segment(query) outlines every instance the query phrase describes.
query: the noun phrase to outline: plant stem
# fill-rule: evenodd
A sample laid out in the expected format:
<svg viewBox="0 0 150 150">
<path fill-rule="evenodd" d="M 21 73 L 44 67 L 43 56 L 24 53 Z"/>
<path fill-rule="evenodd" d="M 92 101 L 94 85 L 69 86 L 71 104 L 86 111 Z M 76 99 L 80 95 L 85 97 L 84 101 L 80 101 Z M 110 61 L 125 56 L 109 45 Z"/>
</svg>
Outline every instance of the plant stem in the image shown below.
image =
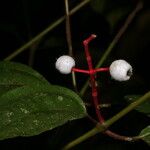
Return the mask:
<svg viewBox="0 0 150 150">
<path fill-rule="evenodd" d="M 66 16 L 66 36 L 67 40 L 68 50 L 70 52 L 68 52 L 70 56 L 72 56 L 73 58 L 73 54 L 72 41 L 71 31 L 70 22 L 70 16 L 69 7 L 68 0 L 65 0 L 65 4 Z M 76 79 L 75 72 L 72 72 L 72 83 L 74 88 L 76 92 L 78 91 L 77 88 L 77 84 Z"/>
<path fill-rule="evenodd" d="M 87 74 L 91 74 L 91 71 L 89 70 L 85 70 L 76 68 L 72 68 L 73 73 L 74 72 L 78 72 Z M 109 70 L 109 68 L 96 68 L 98 69 L 93 69 L 92 72 L 93 74 L 99 72 L 108 72 Z"/>
<path fill-rule="evenodd" d="M 86 74 L 91 74 L 91 73 L 89 70 L 85 70 L 76 68 L 72 68 L 73 73 L 74 72 L 78 72 Z M 103 72 L 108 72 L 109 70 L 109 68 L 96 68 L 98 69 L 94 69 L 93 68 L 92 73 Z"/>
<path fill-rule="evenodd" d="M 28 9 L 28 2 L 24 0 L 21 0 L 22 6 L 24 17 L 25 22 L 27 30 L 28 40 L 31 40 L 32 38 L 31 29 L 30 20 L 28 16 L 29 16 Z M 34 63 L 34 58 L 36 50 L 38 47 L 38 42 L 35 43 L 31 45 L 33 46 L 30 46 L 29 56 L 28 65 L 32 67 Z"/>
<path fill-rule="evenodd" d="M 95 38 L 97 36 L 93 34 L 85 40 L 83 41 L 86 57 L 89 69 L 87 72 L 87 70 L 83 70 L 74 68 L 72 69 L 73 73 L 75 71 L 83 73 L 88 73 L 90 75 L 90 79 L 92 91 L 92 96 L 95 109 L 97 117 L 100 123 L 101 123 L 102 125 L 105 120 L 99 109 L 99 105 L 98 94 L 96 83 L 96 80 L 95 73 L 101 71 L 109 71 L 109 68 L 101 68 L 95 69 L 93 68 L 92 59 L 91 55 L 89 51 L 89 42 Z M 104 133 L 107 135 L 116 139 L 122 140 L 126 141 L 130 139 L 129 137 L 123 136 L 113 132 L 109 130 L 106 130 Z"/>
<path fill-rule="evenodd" d="M 71 32 L 70 21 L 69 8 L 68 0 L 65 0 L 65 4 L 66 16 L 66 33 L 68 48 L 70 57 L 71 56 L 73 56 L 72 42 Z"/>
<path fill-rule="evenodd" d="M 125 108 L 113 117 L 110 119 L 106 121 L 102 124 L 100 124 L 98 123 L 95 128 L 94 128 L 78 138 L 67 144 L 63 149 L 63 150 L 67 150 L 75 146 L 84 141 L 97 134 L 98 133 L 102 132 L 106 130 L 106 128 L 110 127 L 111 125 L 124 116 L 136 107 L 147 100 L 149 100 L 150 96 L 150 91 L 148 92 L 143 96 L 136 101 L 132 103 Z M 137 135 L 135 138 L 135 140 L 139 139 Z M 130 142 L 130 139 L 129 140 Z"/>
<path fill-rule="evenodd" d="M 4 59 L 5 60 L 9 61 L 10 60 L 17 56 L 19 54 L 24 51 L 37 41 L 41 39 L 43 37 L 49 32 L 52 30 L 65 20 L 65 16 L 60 17 L 57 21 L 56 21 L 51 24 L 44 30 L 36 36 L 31 40 L 24 45 L 18 49 L 14 51 L 14 52 Z M 88 3 L 91 1 L 89 0 L 85 0 L 83 1 L 76 6 L 76 7 L 71 10 L 69 15 L 72 15 L 79 10 Z"/>
<path fill-rule="evenodd" d="M 97 117 L 100 123 L 103 123 L 104 121 L 103 117 L 100 112 L 98 106 L 99 105 L 98 98 L 98 93 L 96 83 L 95 71 L 93 67 L 92 60 L 89 50 L 89 44 L 92 40 L 96 38 L 96 36 L 97 35 L 93 34 L 92 35 L 83 41 L 83 43 L 85 51 L 87 61 L 89 69 L 90 75 L 90 81 L 92 90 L 92 94 L 93 100 L 94 105 Z"/>
<path fill-rule="evenodd" d="M 32 67 L 33 67 L 34 63 L 35 55 L 37 49 L 40 43 L 40 39 L 39 41 L 33 42 L 35 43 L 30 46 L 29 58 L 28 65 Z"/>
<path fill-rule="evenodd" d="M 95 128 L 94 128 L 85 134 L 81 136 L 75 140 L 67 144 L 62 150 L 67 150 L 77 145 L 83 141 L 84 141 L 89 138 L 93 136 L 99 132 L 99 129 Z"/>
<path fill-rule="evenodd" d="M 72 74 L 72 82 L 75 92 L 78 93 L 77 85 L 75 72 L 70 73 Z"/>
<path fill-rule="evenodd" d="M 102 57 L 96 66 L 96 68 L 97 68 L 101 67 L 104 62 L 110 53 L 118 42 L 119 40 L 125 32 L 127 29 L 129 25 L 138 12 L 143 8 L 143 4 L 140 0 L 137 5 L 136 6 L 136 7 L 129 15 L 126 20 L 124 24 L 121 28 L 117 34 L 114 38 L 112 42 L 111 42 L 109 46 L 106 50 Z M 80 92 L 80 95 L 84 95 L 84 94 L 87 89 L 89 81 L 89 78 L 85 83 Z"/>
</svg>

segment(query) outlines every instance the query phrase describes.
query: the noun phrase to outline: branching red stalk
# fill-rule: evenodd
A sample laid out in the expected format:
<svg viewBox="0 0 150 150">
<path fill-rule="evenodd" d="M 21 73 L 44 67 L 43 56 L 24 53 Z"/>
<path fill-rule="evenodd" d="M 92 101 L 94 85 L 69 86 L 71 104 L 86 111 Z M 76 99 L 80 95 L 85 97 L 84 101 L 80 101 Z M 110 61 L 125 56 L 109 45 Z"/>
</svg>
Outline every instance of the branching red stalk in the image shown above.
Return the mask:
<svg viewBox="0 0 150 150">
<path fill-rule="evenodd" d="M 92 74 L 91 73 L 89 70 L 85 70 L 76 68 L 72 68 L 72 71 L 77 72 L 88 74 Z M 109 68 L 100 68 L 92 70 L 92 73 L 102 72 L 106 72 L 109 71 Z"/>
<path fill-rule="evenodd" d="M 92 59 L 89 51 L 89 42 L 95 38 L 96 38 L 96 35 L 92 34 L 90 37 L 83 41 L 86 57 L 89 69 L 90 76 L 90 80 L 91 84 L 92 92 L 93 101 L 96 113 L 97 116 L 100 123 L 103 124 L 105 120 L 104 119 L 100 111 L 98 105 L 99 107 L 100 102 L 98 100 L 98 94 L 97 87 L 96 83 L 95 72 L 102 71 L 107 71 L 110 69 L 108 68 L 103 68 L 93 69 Z M 127 141 L 131 141 L 134 140 L 130 137 L 119 135 L 109 130 L 106 130 L 104 133 L 109 136 L 119 140 Z"/>
<path fill-rule="evenodd" d="M 109 71 L 109 70 L 108 66 L 107 68 L 100 68 L 94 69 L 93 67 L 92 60 L 89 50 L 89 44 L 95 37 L 96 39 L 96 35 L 92 34 L 90 37 L 83 41 L 83 43 L 85 51 L 87 61 L 89 69 L 90 70 L 84 70 L 76 68 L 73 68 L 72 71 L 77 72 L 88 74 L 90 75 L 90 80 L 91 84 L 92 92 L 93 101 L 96 113 L 99 123 L 103 124 L 105 120 L 104 119 L 99 109 L 100 101 L 99 103 L 98 97 L 98 93 L 97 89 L 95 73 L 100 72 Z M 132 137 L 124 136 L 117 134 L 109 130 L 107 130 L 103 133 L 105 134 L 116 139 L 126 141 L 133 141 L 133 138 Z"/>
<path fill-rule="evenodd" d="M 97 86 L 95 80 L 96 82 L 95 75 L 95 69 L 93 67 L 92 60 L 89 50 L 89 46 L 88 46 L 91 41 L 95 38 L 96 38 L 96 35 L 92 34 L 90 37 L 83 41 L 83 43 L 85 51 L 87 61 L 89 69 L 90 75 L 90 79 L 92 91 L 93 103 L 94 103 L 95 109 L 99 122 L 102 123 L 104 122 L 104 120 L 99 110 L 98 105 L 99 105 L 98 98 Z"/>
<path fill-rule="evenodd" d="M 96 36 L 97 35 L 93 34 L 85 40 L 83 42 L 84 47 L 87 61 L 89 69 L 90 70 L 84 70 L 76 68 L 73 68 L 72 71 L 77 72 L 88 74 L 90 75 L 90 80 L 91 84 L 92 92 L 93 101 L 96 113 L 97 116 L 100 123 L 103 123 L 104 121 L 104 119 L 100 112 L 99 107 L 98 94 L 96 82 L 95 73 L 98 72 L 102 72 L 107 71 L 109 70 L 108 66 L 107 68 L 100 68 L 94 69 L 93 67 L 92 60 L 89 50 L 89 44 L 92 40 L 96 38 Z"/>
</svg>

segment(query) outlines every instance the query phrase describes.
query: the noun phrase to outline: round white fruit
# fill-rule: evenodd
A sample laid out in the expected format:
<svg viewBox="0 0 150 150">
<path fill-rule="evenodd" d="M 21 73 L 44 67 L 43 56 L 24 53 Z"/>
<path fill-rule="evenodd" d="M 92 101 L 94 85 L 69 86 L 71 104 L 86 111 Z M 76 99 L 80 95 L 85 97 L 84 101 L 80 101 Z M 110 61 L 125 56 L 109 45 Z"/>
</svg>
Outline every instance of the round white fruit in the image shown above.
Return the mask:
<svg viewBox="0 0 150 150">
<path fill-rule="evenodd" d="M 59 57 L 56 62 L 55 65 L 56 69 L 61 73 L 63 74 L 67 74 L 71 73 L 72 68 L 75 66 L 75 61 L 72 57 L 67 55 L 62 55 L 64 56 Z"/>
<path fill-rule="evenodd" d="M 129 80 L 132 74 L 132 67 L 129 63 L 124 60 L 115 60 L 110 66 L 109 71 L 110 69 L 110 74 L 113 79 L 120 81 L 125 81 Z"/>
</svg>

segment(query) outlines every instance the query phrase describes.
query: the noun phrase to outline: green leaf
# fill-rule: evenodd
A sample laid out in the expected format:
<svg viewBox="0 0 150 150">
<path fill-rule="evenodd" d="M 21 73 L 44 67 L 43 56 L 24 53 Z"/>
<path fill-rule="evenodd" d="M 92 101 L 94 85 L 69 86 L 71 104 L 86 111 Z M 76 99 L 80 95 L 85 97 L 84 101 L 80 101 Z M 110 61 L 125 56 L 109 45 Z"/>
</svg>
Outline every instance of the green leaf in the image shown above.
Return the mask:
<svg viewBox="0 0 150 150">
<path fill-rule="evenodd" d="M 37 86 L 37 88 L 43 83 L 49 85 L 49 84 L 44 77 L 34 70 L 27 66 L 19 63 L 9 62 L 7 62 L 3 61 L 5 62 L 0 62 L 0 95 L 1 95 L 6 92 L 17 87 L 24 86 L 24 85 L 28 85 L 32 86 L 33 84 Z"/>
<path fill-rule="evenodd" d="M 142 137 L 142 141 L 143 140 L 147 143 L 148 143 L 149 146 L 150 144 L 150 125 L 148 126 L 142 130 L 140 134 L 139 135 L 141 139 Z"/>
<path fill-rule="evenodd" d="M 148 101 L 147 101 L 136 107 L 135 109 L 140 112 L 147 114 L 149 117 L 150 113 L 150 100 Z M 129 95 L 125 96 L 125 98 L 129 103 L 136 102 L 137 99 L 141 97 L 141 95 Z"/>
<path fill-rule="evenodd" d="M 12 70 L 16 71 L 25 72 L 38 78 L 44 82 L 47 82 L 47 80 L 40 74 L 36 71 L 34 70 L 30 67 L 26 65 L 20 63 L 5 61 L 1 61 L 0 64 L 0 70 Z"/>
<path fill-rule="evenodd" d="M 62 87 L 49 85 L 50 86 L 48 86 L 44 84 L 38 87 L 38 89 L 36 85 L 19 87 L 13 90 L 11 90 L 4 94 L 0 97 L 0 133 L 0 138 L 1 140 L 18 136 L 31 136 L 39 134 L 45 131 L 50 130 L 61 125 L 62 125 L 70 120 L 78 119 L 86 116 L 86 110 L 84 105 L 82 101 L 78 95 L 72 91 L 68 89 Z"/>
</svg>

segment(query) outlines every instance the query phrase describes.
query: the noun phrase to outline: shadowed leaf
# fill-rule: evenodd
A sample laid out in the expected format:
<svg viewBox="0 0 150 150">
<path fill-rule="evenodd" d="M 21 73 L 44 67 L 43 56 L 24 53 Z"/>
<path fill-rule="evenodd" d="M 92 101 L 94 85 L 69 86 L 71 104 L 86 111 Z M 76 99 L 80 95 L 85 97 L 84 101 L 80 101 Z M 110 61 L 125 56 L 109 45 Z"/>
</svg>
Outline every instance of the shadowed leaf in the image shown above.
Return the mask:
<svg viewBox="0 0 150 150">
<path fill-rule="evenodd" d="M 150 144 L 150 126 L 148 126 L 142 130 L 139 136 L 147 143 L 148 143 L 149 146 Z"/>
<path fill-rule="evenodd" d="M 32 86 L 33 84 L 37 86 L 38 87 L 43 83 L 47 85 L 49 85 L 48 81 L 41 75 L 38 72 L 27 66 L 19 63 L 9 62 L 7 62 L 3 61 L 5 62 L 0 62 L 0 95 L 8 91 L 17 87 L 24 86 L 24 85 L 28 85 Z"/>
<path fill-rule="evenodd" d="M 150 101 L 147 101 L 143 103 L 135 108 L 137 111 L 147 114 L 149 117 L 150 115 Z M 130 103 L 134 102 L 135 100 L 135 103 L 137 99 L 141 97 L 141 95 L 127 95 L 129 96 L 125 96 L 125 99 Z"/>
</svg>

